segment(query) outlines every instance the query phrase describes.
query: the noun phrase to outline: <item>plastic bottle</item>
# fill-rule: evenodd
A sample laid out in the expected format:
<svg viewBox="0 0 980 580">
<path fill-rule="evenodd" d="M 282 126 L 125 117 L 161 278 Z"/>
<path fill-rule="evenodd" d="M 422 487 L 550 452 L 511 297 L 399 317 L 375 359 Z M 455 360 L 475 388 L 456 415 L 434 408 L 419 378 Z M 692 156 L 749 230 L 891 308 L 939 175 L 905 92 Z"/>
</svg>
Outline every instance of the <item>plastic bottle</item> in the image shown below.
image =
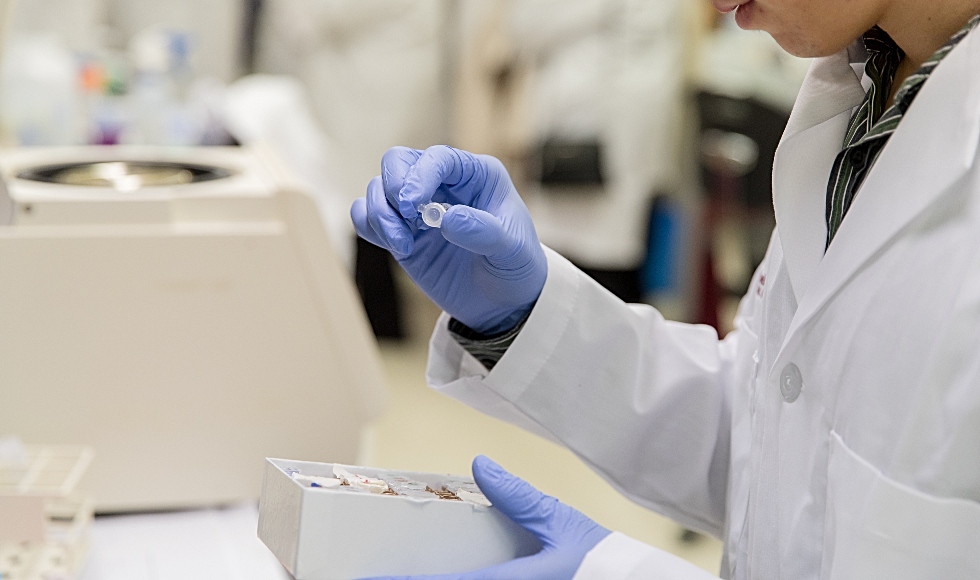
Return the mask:
<svg viewBox="0 0 980 580">
<path fill-rule="evenodd" d="M 73 55 L 54 35 L 37 34 L 13 37 L 5 54 L 0 79 L 0 116 L 7 138 L 22 145 L 70 145 L 82 142 L 79 118 L 79 101 L 76 65 Z"/>
</svg>

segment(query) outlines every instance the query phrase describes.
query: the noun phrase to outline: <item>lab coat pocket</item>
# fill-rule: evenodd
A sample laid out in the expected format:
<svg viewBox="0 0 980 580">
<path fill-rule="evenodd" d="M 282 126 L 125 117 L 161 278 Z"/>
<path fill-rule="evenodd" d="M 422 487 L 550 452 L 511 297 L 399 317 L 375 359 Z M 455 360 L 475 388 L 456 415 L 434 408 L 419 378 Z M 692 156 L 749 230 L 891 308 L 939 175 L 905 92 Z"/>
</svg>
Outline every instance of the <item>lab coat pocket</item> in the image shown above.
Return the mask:
<svg viewBox="0 0 980 580">
<path fill-rule="evenodd" d="M 821 576 L 822 580 L 953 580 L 980 579 L 980 503 L 958 498 L 941 498 L 923 493 L 887 478 L 876 468 L 849 448 L 837 433 L 831 432 L 828 479 L 826 545 Z"/>
</svg>

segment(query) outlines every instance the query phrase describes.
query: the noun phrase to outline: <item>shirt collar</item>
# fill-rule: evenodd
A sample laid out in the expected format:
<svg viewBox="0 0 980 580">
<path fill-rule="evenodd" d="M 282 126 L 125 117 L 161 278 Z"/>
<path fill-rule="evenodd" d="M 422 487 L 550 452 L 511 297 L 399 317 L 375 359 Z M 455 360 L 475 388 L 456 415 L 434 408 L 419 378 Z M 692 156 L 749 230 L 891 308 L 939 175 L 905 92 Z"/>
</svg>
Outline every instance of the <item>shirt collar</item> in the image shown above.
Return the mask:
<svg viewBox="0 0 980 580">
<path fill-rule="evenodd" d="M 867 118 L 869 126 L 880 119 L 886 108 L 887 100 L 899 66 L 905 57 L 905 53 L 884 30 L 876 26 L 863 35 L 864 44 L 868 54 L 868 58 L 865 71 L 872 81 L 873 85 L 869 92 L 871 110 Z"/>
<path fill-rule="evenodd" d="M 862 36 L 868 55 L 866 73 L 871 79 L 876 90 L 876 97 L 872 105 L 872 114 L 868 117 L 871 123 L 877 122 L 887 110 L 885 106 L 898 67 L 905 57 L 905 53 L 884 30 L 876 26 Z M 943 58 L 965 38 L 980 22 L 980 14 L 971 19 L 941 47 L 930 56 L 916 72 L 908 77 L 896 93 L 894 107 L 898 107 L 902 113 L 906 111 L 928 77 Z"/>
</svg>

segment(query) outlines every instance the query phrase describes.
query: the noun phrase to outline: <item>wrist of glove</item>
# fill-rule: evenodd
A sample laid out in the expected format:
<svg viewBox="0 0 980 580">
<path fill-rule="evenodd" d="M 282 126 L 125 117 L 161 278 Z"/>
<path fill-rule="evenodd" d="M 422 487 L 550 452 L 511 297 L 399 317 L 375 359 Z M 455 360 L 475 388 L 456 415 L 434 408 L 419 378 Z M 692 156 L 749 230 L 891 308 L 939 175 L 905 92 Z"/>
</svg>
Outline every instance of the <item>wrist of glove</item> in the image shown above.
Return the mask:
<svg viewBox="0 0 980 580">
<path fill-rule="evenodd" d="M 557 580 L 572 580 L 588 552 L 611 533 L 578 511 L 539 491 L 523 480 L 512 475 L 487 457 L 479 456 L 472 462 L 474 479 L 494 507 L 537 537 L 542 547 L 538 553 L 484 569 L 466 573 L 421 577 L 413 577 L 417 580 Z M 375 580 L 409 580 L 409 577 L 389 577 Z"/>
<path fill-rule="evenodd" d="M 528 211 L 499 160 L 488 156 L 476 155 L 444 146 L 436 146 L 423 151 L 404 148 L 392 148 L 383 157 L 381 174 L 369 183 L 366 196 L 355 201 L 350 211 L 357 233 L 366 240 L 390 251 L 413 280 L 442 309 L 467 326 L 483 334 L 494 334 L 513 328 L 527 315 L 542 290 L 547 273 L 547 263 Z M 422 221 L 417 207 L 431 202 L 450 204 L 439 228 L 431 228 Z"/>
</svg>

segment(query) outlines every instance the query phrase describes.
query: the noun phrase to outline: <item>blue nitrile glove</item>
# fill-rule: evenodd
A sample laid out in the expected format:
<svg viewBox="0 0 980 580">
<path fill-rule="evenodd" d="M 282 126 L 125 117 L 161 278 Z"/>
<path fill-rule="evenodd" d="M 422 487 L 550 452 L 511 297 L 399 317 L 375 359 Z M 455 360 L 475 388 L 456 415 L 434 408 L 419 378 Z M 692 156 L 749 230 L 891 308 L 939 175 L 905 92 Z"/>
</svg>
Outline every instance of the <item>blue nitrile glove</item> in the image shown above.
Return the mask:
<svg viewBox="0 0 980 580">
<path fill-rule="evenodd" d="M 476 155 L 444 146 L 436 146 L 423 151 L 399 147 L 388 150 L 382 159 L 382 175 L 370 181 L 366 197 L 356 200 L 350 211 L 357 233 L 366 240 L 391 252 L 409 275 L 432 300 L 450 315 L 476 331 L 490 335 L 511 329 L 530 311 L 541 292 L 547 275 L 546 258 L 537 238 L 530 215 L 500 161 L 490 156 Z M 427 227 L 420 218 L 417 207 L 430 201 L 452 204 L 439 229 Z"/>
<path fill-rule="evenodd" d="M 484 569 L 465 573 L 430 576 L 376 578 L 376 580 L 489 580 L 571 580 L 588 552 L 610 533 L 578 511 L 539 491 L 526 482 L 510 474 L 486 456 L 478 456 L 473 463 L 473 475 L 480 488 L 497 509 L 536 536 L 542 545 L 541 551 L 534 555 L 520 558 Z"/>
</svg>

